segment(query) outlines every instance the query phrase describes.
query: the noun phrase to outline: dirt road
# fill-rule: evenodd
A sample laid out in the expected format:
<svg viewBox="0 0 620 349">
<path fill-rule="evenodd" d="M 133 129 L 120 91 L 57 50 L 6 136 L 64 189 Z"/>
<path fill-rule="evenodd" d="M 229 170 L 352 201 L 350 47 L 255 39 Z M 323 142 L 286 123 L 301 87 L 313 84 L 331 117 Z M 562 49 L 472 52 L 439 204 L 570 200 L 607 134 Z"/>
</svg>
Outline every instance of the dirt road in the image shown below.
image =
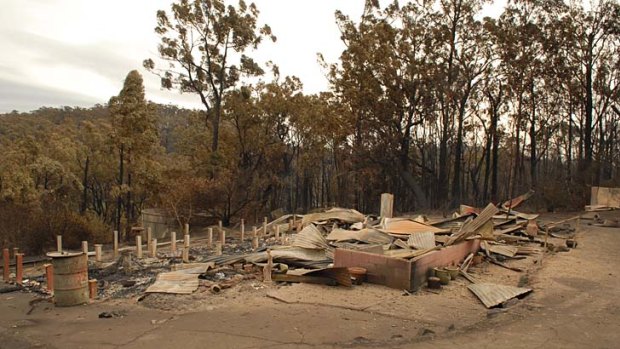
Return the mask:
<svg viewBox="0 0 620 349">
<path fill-rule="evenodd" d="M 311 285 L 298 285 L 248 292 L 231 289 L 225 298 L 215 298 L 196 306 L 195 312 L 164 311 L 136 305 L 134 301 L 109 301 L 71 308 L 56 308 L 45 302 L 29 305 L 34 296 L 21 293 L 0 294 L 0 348 L 277 348 L 315 347 L 320 348 L 360 347 L 473 348 L 499 347 L 512 348 L 618 348 L 620 341 L 620 229 L 588 227 L 580 233 L 578 249 L 544 258 L 542 268 L 529 276 L 529 285 L 535 290 L 532 294 L 508 309 L 488 311 L 465 289 L 466 281 L 461 280 L 439 294 L 422 291 L 417 295 L 405 296 L 401 292 L 374 285 L 367 285 L 349 290 Z M 514 282 L 513 272 L 496 269 L 491 271 Z M 102 311 L 116 311 L 119 317 L 107 319 L 97 318 Z"/>
</svg>

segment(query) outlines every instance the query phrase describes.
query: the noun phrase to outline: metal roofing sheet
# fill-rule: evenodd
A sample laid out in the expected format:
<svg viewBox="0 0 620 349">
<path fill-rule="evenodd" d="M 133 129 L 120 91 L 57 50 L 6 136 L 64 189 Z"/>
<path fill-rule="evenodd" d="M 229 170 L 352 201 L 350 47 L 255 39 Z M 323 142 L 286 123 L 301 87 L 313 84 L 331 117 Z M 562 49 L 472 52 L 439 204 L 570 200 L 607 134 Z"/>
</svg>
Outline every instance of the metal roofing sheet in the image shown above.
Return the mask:
<svg viewBox="0 0 620 349">
<path fill-rule="evenodd" d="M 360 241 L 370 243 L 374 243 L 387 244 L 391 243 L 393 239 L 388 235 L 377 230 L 372 228 L 359 230 L 359 231 L 336 228 L 332 230 L 326 239 L 330 241 Z"/>
<path fill-rule="evenodd" d="M 411 234 L 407 242 L 408 245 L 416 249 L 426 249 L 435 247 L 435 234 L 431 232 L 423 232 L 419 233 Z"/>
<path fill-rule="evenodd" d="M 321 250 L 329 248 L 327 241 L 317 227 L 311 224 L 304 228 L 297 234 L 295 236 L 293 241 L 292 246 L 310 249 L 321 249 Z"/>
<path fill-rule="evenodd" d="M 155 283 L 146 290 L 146 293 L 161 293 L 184 294 L 191 294 L 198 288 L 199 284 L 198 278 L 199 274 L 192 274 L 181 271 L 176 272 L 160 273 L 157 277 Z"/>
<path fill-rule="evenodd" d="M 524 294 L 526 294 L 532 291 L 532 289 L 487 283 L 476 283 L 467 286 L 469 290 L 473 292 L 487 308 L 490 308 L 498 305 L 508 300 Z"/>
<path fill-rule="evenodd" d="M 490 244 L 482 244 L 481 247 L 482 249 L 486 249 L 485 246 L 488 246 L 488 248 L 490 252 L 498 254 L 509 257 L 514 257 L 517 253 L 519 249 L 517 246 L 502 245 Z"/>
<path fill-rule="evenodd" d="M 418 222 L 409 219 L 397 218 L 394 219 L 386 219 L 385 223 L 379 230 L 385 233 L 394 234 L 400 234 L 409 235 L 413 233 L 425 232 L 442 233 L 448 232 L 450 230 L 438 228 L 434 226 Z"/>
<path fill-rule="evenodd" d="M 347 223 L 352 223 L 363 222 L 365 218 L 363 214 L 353 209 L 334 208 L 325 212 L 308 214 L 303 216 L 302 223 L 304 226 L 309 223 L 319 221 L 334 220 L 338 220 Z"/>
</svg>

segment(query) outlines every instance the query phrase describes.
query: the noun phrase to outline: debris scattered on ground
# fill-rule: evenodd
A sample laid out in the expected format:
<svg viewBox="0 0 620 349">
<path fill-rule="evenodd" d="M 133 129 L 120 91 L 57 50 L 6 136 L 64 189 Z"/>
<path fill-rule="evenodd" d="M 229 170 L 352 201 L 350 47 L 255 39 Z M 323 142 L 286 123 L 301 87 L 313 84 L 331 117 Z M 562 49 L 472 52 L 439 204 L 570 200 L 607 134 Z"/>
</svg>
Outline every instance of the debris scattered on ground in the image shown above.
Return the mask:
<svg viewBox="0 0 620 349">
<path fill-rule="evenodd" d="M 433 293 L 441 294 L 445 288 L 455 284 L 467 287 L 488 308 L 504 304 L 509 300 L 530 293 L 532 289 L 485 282 L 489 281 L 488 270 L 490 263 L 518 274 L 527 271 L 524 260 L 533 265 L 541 261 L 543 253 L 568 251 L 577 246 L 575 224 L 579 217 L 543 225 L 538 221 L 538 215 L 516 211 L 517 207 L 534 194 L 532 190 L 498 206 L 491 203 L 483 208 L 463 205 L 447 219 L 434 220 L 421 215 L 393 217 L 393 197 L 383 196 L 381 215 L 365 215 L 353 209 L 333 208 L 304 215 L 277 213 L 278 218 L 261 226 L 253 237 L 245 231 L 245 240 L 241 240 L 241 232 L 226 228 L 224 245 L 217 239 L 192 239 L 192 245 L 182 254 L 164 243 L 156 255 L 138 259 L 132 249 L 124 249 L 113 262 L 89 262 L 89 278 L 97 280 L 96 300 L 136 297 L 140 303 L 168 310 L 177 309 L 170 301 L 176 297 L 219 297 L 238 285 L 252 291 L 260 292 L 292 283 L 308 283 L 341 287 L 353 287 L 367 282 L 384 285 L 397 289 L 405 295 L 414 295 L 417 290 L 425 286 Z M 41 277 L 24 282 L 24 287 L 43 289 Z M 113 312 L 103 312 L 100 317 L 120 317 Z M 593 224 L 598 224 L 600 216 L 592 214 Z M 528 284 L 519 281 L 519 286 Z"/>
</svg>

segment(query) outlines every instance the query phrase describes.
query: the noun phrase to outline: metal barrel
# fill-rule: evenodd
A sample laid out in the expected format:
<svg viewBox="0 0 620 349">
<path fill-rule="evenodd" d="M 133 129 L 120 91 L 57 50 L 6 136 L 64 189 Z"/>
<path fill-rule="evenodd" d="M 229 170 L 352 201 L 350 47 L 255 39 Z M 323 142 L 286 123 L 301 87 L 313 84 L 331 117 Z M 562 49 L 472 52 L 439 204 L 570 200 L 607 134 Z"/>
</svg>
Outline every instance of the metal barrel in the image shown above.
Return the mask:
<svg viewBox="0 0 620 349">
<path fill-rule="evenodd" d="M 47 254 L 52 259 L 54 278 L 54 299 L 55 305 L 61 307 L 78 305 L 87 303 L 89 300 L 88 277 L 88 258 L 86 254 L 82 253 L 62 253 L 52 252 Z"/>
</svg>

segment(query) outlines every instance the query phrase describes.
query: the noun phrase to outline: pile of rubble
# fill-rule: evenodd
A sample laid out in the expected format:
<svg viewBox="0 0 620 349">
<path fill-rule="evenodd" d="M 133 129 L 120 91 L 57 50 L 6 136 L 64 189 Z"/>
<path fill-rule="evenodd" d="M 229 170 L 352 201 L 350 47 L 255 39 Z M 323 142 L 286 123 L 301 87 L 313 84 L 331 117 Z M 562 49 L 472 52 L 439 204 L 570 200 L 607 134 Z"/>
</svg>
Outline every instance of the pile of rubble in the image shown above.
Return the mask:
<svg viewBox="0 0 620 349">
<path fill-rule="evenodd" d="M 337 208 L 305 215 L 286 215 L 263 226 L 253 238 L 252 245 L 229 235 L 221 254 L 214 255 L 203 247 L 190 249 L 192 264 L 179 265 L 177 270 L 159 274 L 155 283 L 147 289 L 146 293 L 192 293 L 200 286 L 206 286 L 214 293 L 248 278 L 257 278 L 267 282 L 300 282 L 347 286 L 368 282 L 412 292 L 424 286 L 437 289 L 460 275 L 472 283 L 467 287 L 488 307 L 496 306 L 509 299 L 531 292 L 528 288 L 478 282 L 468 269 L 485 261 L 516 272 L 523 272 L 521 268 L 511 265 L 511 261 L 524 259 L 530 256 L 541 256 L 544 251 L 567 251 L 566 246 L 553 246 L 548 240 L 549 236 L 566 240 L 569 246 L 577 246 L 574 240 L 575 230 L 565 221 L 542 226 L 537 223 L 538 215 L 519 212 L 513 209 L 531 196 L 531 191 L 497 207 L 491 204 L 482 209 L 464 206 L 449 219 L 431 221 L 424 216 L 410 217 L 392 217 L 389 212 L 383 216 L 365 215 L 353 209 Z M 291 219 L 301 219 L 297 224 L 292 224 Z"/>
<path fill-rule="evenodd" d="M 284 215 L 253 230 L 249 240 L 244 237 L 244 228 L 239 232 L 219 226 L 219 239 L 213 244 L 213 228 L 208 228 L 209 233 L 206 245 L 197 238 L 190 248 L 188 232 L 182 253 L 174 248 L 176 241 L 170 243 L 171 249 L 154 249 L 149 258 L 138 258 L 128 246 L 113 262 L 89 261 L 89 278 L 97 280 L 96 297 L 100 299 L 136 297 L 141 299 L 150 294 L 192 294 L 198 292 L 219 293 L 246 280 L 253 280 L 257 283 L 310 283 L 349 287 L 367 282 L 383 285 L 410 293 L 425 287 L 436 292 L 456 278 L 463 277 L 470 283 L 467 287 L 488 307 L 495 307 L 515 297 L 527 294 L 532 291 L 523 284 L 513 286 L 481 282 L 477 274 L 478 266 L 490 263 L 519 273 L 525 270 L 514 262 L 530 258 L 536 263 L 547 252 L 565 251 L 577 246 L 575 226 L 579 226 L 579 217 L 541 226 L 537 221 L 538 215 L 519 212 L 514 209 L 532 195 L 531 191 L 497 206 L 491 203 L 482 209 L 464 205 L 449 218 L 431 220 L 424 216 L 392 217 L 393 195 L 382 194 L 380 215 L 365 215 L 353 209 L 337 208 L 301 215 Z"/>
</svg>

